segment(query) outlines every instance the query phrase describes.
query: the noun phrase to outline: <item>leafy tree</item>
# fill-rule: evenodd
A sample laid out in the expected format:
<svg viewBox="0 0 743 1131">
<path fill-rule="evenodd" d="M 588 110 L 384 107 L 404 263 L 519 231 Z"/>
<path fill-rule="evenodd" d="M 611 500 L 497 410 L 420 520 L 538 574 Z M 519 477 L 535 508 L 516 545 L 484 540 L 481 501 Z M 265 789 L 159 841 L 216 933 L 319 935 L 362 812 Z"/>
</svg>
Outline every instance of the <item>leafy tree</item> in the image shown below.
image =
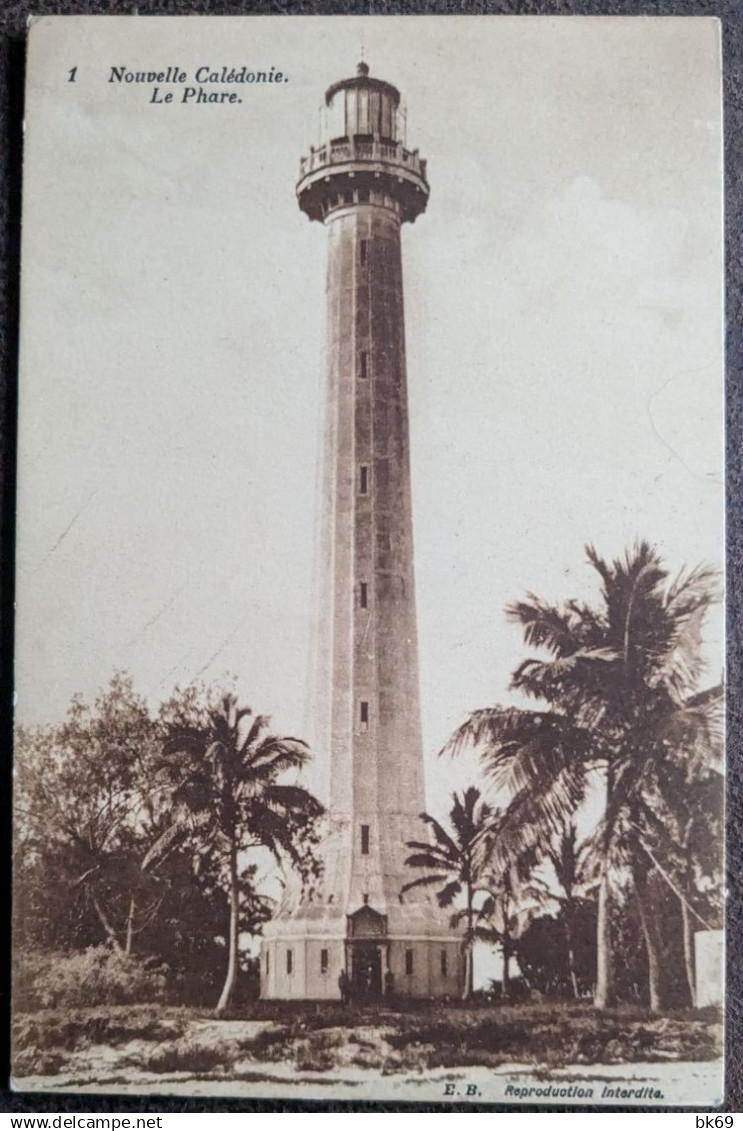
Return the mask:
<svg viewBox="0 0 743 1131">
<path fill-rule="evenodd" d="M 157 890 L 150 878 L 142 874 L 140 864 L 156 827 L 152 796 L 154 760 L 158 750 L 157 729 L 127 676 L 116 674 L 91 707 L 76 696 L 62 726 L 20 730 L 16 740 L 15 841 L 17 938 L 32 945 L 85 946 L 106 942 L 121 953 L 131 954 L 136 936 L 157 912 Z"/>
<path fill-rule="evenodd" d="M 250 722 L 251 708 L 240 708 L 233 694 L 224 695 L 218 703 L 200 700 L 194 689 L 165 705 L 161 715 L 167 734 L 160 761 L 161 778 L 168 788 L 171 821 L 143 860 L 144 872 L 158 870 L 172 851 L 188 842 L 198 863 L 210 855 L 219 865 L 221 882 L 228 896 L 229 914 L 227 973 L 216 1011 L 224 1012 L 233 997 L 238 973 L 241 908 L 241 855 L 254 848 L 266 848 L 279 863 L 288 862 L 296 868 L 305 883 L 317 874 L 318 866 L 312 850 L 317 842 L 316 824 L 323 811 L 319 802 L 303 787 L 285 782 L 287 772 L 299 770 L 310 757 L 305 743 L 292 737 L 277 737 L 270 732 L 268 716 L 258 715 Z"/>
<path fill-rule="evenodd" d="M 225 897 L 222 865 L 218 858 L 199 858 L 193 851 L 193 846 L 187 842 L 176 851 L 171 853 L 158 870 L 161 900 L 158 914 L 137 940 L 143 954 L 162 956 L 168 967 L 168 993 L 182 1003 L 189 1002 L 201 1005 L 216 1000 L 222 987 L 229 929 L 230 908 Z M 271 915 L 274 902 L 258 887 L 258 865 L 240 859 L 239 865 L 240 914 L 239 938 L 257 935 Z M 239 956 L 241 973 L 248 969 L 249 956 L 241 949 Z"/>
<path fill-rule="evenodd" d="M 575 600 L 554 606 L 533 595 L 508 607 L 507 616 L 522 627 L 525 643 L 543 654 L 525 659 L 512 676 L 512 688 L 547 705 L 545 710 L 495 707 L 477 711 L 456 731 L 447 747 L 452 753 L 473 742 L 482 748 L 484 763 L 496 786 L 508 790 L 510 819 L 514 829 L 521 829 L 525 846 L 542 850 L 578 809 L 598 776 L 606 793 L 603 817 L 593 839 L 599 882 L 596 1006 L 605 1008 L 613 999 L 610 927 L 611 878 L 627 872 L 632 876 L 637 899 L 647 905 L 642 919 L 654 1007 L 663 1006 L 657 938 L 652 928 L 652 911 L 642 879 L 648 868 L 658 870 L 650 855 L 647 831 L 663 807 L 681 813 L 700 779 L 708 775 L 720 750 L 722 688 L 699 691 L 701 624 L 718 595 L 716 574 L 704 567 L 683 571 L 672 581 L 653 547 L 642 541 L 610 564 L 588 546 L 588 560 L 601 578 L 601 600 L 596 608 Z"/>
<path fill-rule="evenodd" d="M 516 955 L 523 977 L 531 988 L 550 996 L 572 995 L 577 998 L 592 990 L 596 975 L 596 901 L 576 897 L 571 910 L 572 955 L 568 955 L 566 922 L 567 908 L 564 904 L 553 912 L 534 917 L 516 940 Z"/>
<path fill-rule="evenodd" d="M 722 923 L 723 891 L 724 879 L 720 846 L 724 838 L 723 803 L 724 778 L 711 766 L 690 766 L 680 757 L 663 766 L 663 778 L 648 789 L 645 804 L 637 813 L 632 831 L 641 848 L 634 869 L 637 893 L 646 893 L 638 909 L 640 920 L 645 921 L 644 932 L 656 932 L 656 952 L 652 959 L 658 966 L 657 985 L 671 977 L 665 996 L 695 1001 L 694 932 L 700 929 L 719 928 Z M 670 967 L 663 949 L 681 939 L 686 989 L 680 986 L 680 978 Z M 666 925 L 658 916 L 663 908 Z M 645 907 L 651 907 L 653 914 L 646 914 Z"/>
<path fill-rule="evenodd" d="M 163 768 L 163 739 L 180 727 L 211 724 L 205 705 L 209 698 L 205 688 L 178 689 L 154 719 L 126 676 L 118 673 L 91 705 L 76 697 L 61 725 L 19 730 L 16 741 L 14 940 L 27 969 L 44 969 L 34 956 L 48 954 L 52 967 L 48 980 L 52 986 L 59 952 L 108 947 L 122 971 L 119 960 L 168 973 L 168 990 L 201 1001 L 208 992 L 228 953 L 230 907 L 224 895 L 230 884 L 225 856 L 204 840 L 201 820 L 172 834 L 174 780 Z M 238 861 L 238 934 L 255 934 L 270 915 L 271 901 L 258 885 L 256 864 L 241 856 Z M 250 812 L 254 827 L 270 835 L 266 813 L 273 807 L 277 820 L 282 810 L 269 790 L 262 822 L 257 788 L 247 775 L 241 813 Z M 264 752 L 244 751 L 246 761 L 272 758 L 261 719 L 251 741 Z M 283 792 L 280 799 L 291 803 L 292 794 Z M 273 768 L 278 774 L 281 764 L 274 759 Z"/>
</svg>

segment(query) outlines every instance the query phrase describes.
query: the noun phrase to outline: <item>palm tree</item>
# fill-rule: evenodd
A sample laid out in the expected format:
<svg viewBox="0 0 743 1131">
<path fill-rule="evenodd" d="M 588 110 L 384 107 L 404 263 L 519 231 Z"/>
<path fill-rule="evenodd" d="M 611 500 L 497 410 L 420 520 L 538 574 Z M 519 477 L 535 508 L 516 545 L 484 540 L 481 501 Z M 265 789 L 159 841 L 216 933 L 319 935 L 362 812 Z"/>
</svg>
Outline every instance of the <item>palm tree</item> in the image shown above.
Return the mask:
<svg viewBox="0 0 743 1131">
<path fill-rule="evenodd" d="M 224 986 L 216 1010 L 223 1013 L 232 998 L 237 978 L 240 910 L 239 854 L 256 847 L 266 848 L 278 862 L 290 861 L 306 881 L 317 869 L 311 849 L 314 843 L 314 825 L 324 809 L 305 788 L 280 781 L 287 771 L 299 770 L 309 759 L 308 747 L 299 739 L 271 735 L 268 716 L 257 715 L 250 725 L 251 708 L 239 708 L 235 695 L 224 695 L 220 704 L 201 713 L 198 726 L 175 723 L 162 748 L 162 774 L 171 783 L 172 822 L 148 852 L 142 866 L 146 870 L 155 867 L 185 839 L 191 839 L 197 855 L 217 855 L 223 866 L 229 899 L 228 964 Z"/>
<path fill-rule="evenodd" d="M 405 861 L 408 866 L 428 871 L 403 886 L 402 894 L 418 886 L 440 886 L 436 896 L 440 908 L 451 907 L 460 895 L 464 894 L 464 907 L 454 912 L 451 921 L 453 927 L 465 922 L 463 945 L 465 960 L 465 980 L 463 992 L 464 999 L 470 998 L 473 990 L 473 953 L 474 943 L 481 933 L 477 927 L 478 912 L 475 907 L 475 899 L 486 857 L 486 835 L 490 827 L 492 810 L 476 787 L 469 787 L 461 797 L 455 792 L 452 796 L 453 803 L 449 815 L 450 831 L 446 830 L 435 818 L 425 812 L 419 816 L 430 828 L 433 835 L 431 842 L 409 841 L 406 846 L 414 851 Z"/>
<path fill-rule="evenodd" d="M 576 920 L 579 908 L 587 888 L 586 861 L 590 844 L 586 841 L 579 843 L 576 825 L 571 819 L 543 845 L 543 854 L 538 861 L 538 865 L 546 864 L 551 875 L 546 879 L 544 875 L 532 874 L 530 878 L 530 891 L 539 905 L 556 905 L 560 908 L 565 940 L 569 981 L 575 998 L 580 998 L 580 993 L 575 958 Z"/>
<path fill-rule="evenodd" d="M 707 930 L 720 926 L 722 915 L 722 893 L 724 878 L 720 848 L 724 835 L 724 781 L 720 767 L 698 768 L 690 783 L 688 766 L 679 758 L 663 766 L 663 780 L 647 791 L 632 831 L 640 845 L 645 867 L 636 869 L 638 912 L 645 930 L 652 932 L 658 919 L 657 906 L 660 897 L 673 896 L 678 901 L 687 1000 L 696 1001 L 696 988 L 694 953 L 694 931 L 701 928 Z M 648 889 L 645 905 L 652 901 L 650 912 L 638 896 L 643 887 Z M 652 960 L 657 963 L 661 962 L 661 939 Z M 658 984 L 663 975 L 659 969 Z"/>
<path fill-rule="evenodd" d="M 530 893 L 518 884 L 517 877 L 513 869 L 508 869 L 498 875 L 486 869 L 481 878 L 481 889 L 487 893 L 486 897 L 479 910 L 478 920 L 483 938 L 499 945 L 502 958 L 501 999 L 506 1002 L 510 997 L 510 960 L 516 952 L 514 941 L 521 925 L 521 918 L 519 914 L 517 894 L 528 899 Z"/>
<path fill-rule="evenodd" d="M 622 557 L 608 564 L 590 545 L 586 555 L 602 581 L 601 602 L 596 609 L 576 601 L 552 606 L 533 595 L 507 608 L 508 618 L 522 627 L 525 643 L 548 654 L 526 659 L 513 674 L 511 688 L 547 705 L 544 710 L 493 707 L 475 712 L 455 733 L 445 749 L 453 753 L 473 743 L 482 749 L 484 763 L 496 786 L 508 790 L 510 822 L 523 830 L 524 845 L 541 850 L 576 811 L 599 776 L 605 792 L 604 814 L 593 840 L 599 865 L 596 1005 L 603 1009 L 613 1001 L 609 904 L 612 874 L 621 868 L 640 873 L 645 866 L 643 821 L 654 797 L 671 783 L 666 768 L 683 766 L 688 790 L 720 751 L 722 687 L 699 694 L 701 625 L 710 606 L 718 598 L 716 573 L 704 567 L 681 572 L 672 582 L 655 549 L 641 541 Z M 645 935 L 651 974 L 657 967 L 657 940 L 649 930 Z"/>
</svg>

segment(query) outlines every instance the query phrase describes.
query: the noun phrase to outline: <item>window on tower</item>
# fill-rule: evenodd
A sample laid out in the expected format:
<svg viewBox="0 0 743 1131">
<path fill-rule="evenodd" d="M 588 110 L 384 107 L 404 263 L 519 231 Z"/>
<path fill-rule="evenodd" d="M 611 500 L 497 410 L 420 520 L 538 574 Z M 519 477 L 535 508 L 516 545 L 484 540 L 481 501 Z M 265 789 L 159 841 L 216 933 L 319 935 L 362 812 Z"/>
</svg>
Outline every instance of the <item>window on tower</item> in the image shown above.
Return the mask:
<svg viewBox="0 0 743 1131">
<path fill-rule="evenodd" d="M 293 951 L 289 948 L 286 953 L 286 971 L 288 975 L 292 975 L 293 965 Z"/>
<path fill-rule="evenodd" d="M 362 379 L 366 379 L 368 375 L 368 355 L 366 351 L 362 351 L 359 356 L 359 377 Z"/>
<path fill-rule="evenodd" d="M 325 974 L 328 972 L 329 960 L 329 953 L 327 949 L 321 949 L 320 956 L 320 964 L 321 974 Z"/>
<path fill-rule="evenodd" d="M 441 973 L 444 977 L 447 975 L 447 950 L 441 950 L 440 958 L 441 960 Z"/>
<path fill-rule="evenodd" d="M 369 719 L 369 705 L 368 701 L 360 701 L 360 727 L 362 731 L 366 731 L 368 729 Z"/>
<path fill-rule="evenodd" d="M 361 465 L 360 470 L 360 481 L 359 486 L 360 494 L 364 495 L 368 494 L 369 488 L 369 465 Z"/>
<path fill-rule="evenodd" d="M 405 971 L 406 975 L 413 975 L 413 949 L 406 949 L 405 954 Z"/>
<path fill-rule="evenodd" d="M 366 266 L 367 261 L 368 239 L 361 239 L 359 247 L 359 260 L 361 266 Z M 361 199 L 361 194 L 359 194 L 359 199 Z M 368 200 L 368 193 L 367 198 Z"/>
<path fill-rule="evenodd" d="M 360 585 L 359 600 L 360 606 L 363 610 L 368 608 L 368 582 L 361 582 Z"/>
<path fill-rule="evenodd" d="M 368 825 L 361 825 L 361 855 L 369 855 L 369 834 L 370 830 Z"/>
</svg>

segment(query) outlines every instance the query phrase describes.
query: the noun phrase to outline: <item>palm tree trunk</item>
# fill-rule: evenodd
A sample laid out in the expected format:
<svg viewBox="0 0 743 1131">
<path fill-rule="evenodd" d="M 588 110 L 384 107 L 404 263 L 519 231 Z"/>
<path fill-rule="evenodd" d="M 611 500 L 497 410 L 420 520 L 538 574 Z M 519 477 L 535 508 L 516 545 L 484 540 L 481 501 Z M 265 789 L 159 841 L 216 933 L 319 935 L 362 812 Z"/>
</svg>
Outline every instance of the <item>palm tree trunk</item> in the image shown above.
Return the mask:
<svg viewBox="0 0 743 1131">
<path fill-rule="evenodd" d="M 125 948 L 124 952 L 127 956 L 131 955 L 133 947 L 134 929 L 134 921 L 136 910 L 135 898 L 132 896 L 130 900 L 126 929 Z"/>
<path fill-rule="evenodd" d="M 510 963 L 511 953 L 510 940 L 507 933 L 503 936 L 502 951 L 503 965 L 501 987 L 501 997 L 504 1002 L 510 1000 Z"/>
<path fill-rule="evenodd" d="M 611 933 L 611 896 L 607 866 L 608 843 L 605 839 L 603 847 L 603 858 L 598 900 L 597 919 L 597 973 L 593 1007 L 600 1009 L 609 1008 L 615 1004 Z M 611 757 L 607 766 L 605 811 L 609 809 L 614 787 L 614 775 Z M 629 621 L 627 621 L 625 635 L 625 651 L 627 646 L 627 632 Z"/>
<path fill-rule="evenodd" d="M 580 994 L 575 965 L 574 947 L 573 943 L 574 935 L 572 919 L 572 907 L 565 907 L 565 933 L 569 975 L 575 1000 L 579 998 Z"/>
<path fill-rule="evenodd" d="M 234 836 L 230 844 L 229 858 L 230 906 L 230 916 L 228 946 L 228 965 L 226 979 L 216 1010 L 218 1014 L 222 1013 L 228 1006 L 232 998 L 237 980 L 238 960 L 239 925 L 239 890 L 237 856 L 237 845 Z"/>
<path fill-rule="evenodd" d="M 610 896 L 608 876 L 604 873 L 601 880 L 598 903 L 597 940 L 597 978 L 594 999 L 594 1006 L 599 1009 L 605 1009 L 611 1007 L 615 1001 L 613 981 L 610 921 Z"/>
<path fill-rule="evenodd" d="M 635 897 L 646 947 L 648 963 L 648 981 L 650 1010 L 654 1012 L 660 1012 L 662 1008 L 661 969 L 661 942 L 654 913 L 646 904 L 647 889 L 641 892 L 636 883 Z"/>
<path fill-rule="evenodd" d="M 465 943 L 465 975 L 462 999 L 466 1001 L 470 998 L 473 992 L 473 964 L 472 941 L 468 939 Z"/>
<path fill-rule="evenodd" d="M 686 975 L 690 993 L 692 1007 L 696 1006 L 696 982 L 694 952 L 694 934 L 688 904 L 682 898 L 680 901 L 683 925 L 683 944 Z"/>
<path fill-rule="evenodd" d="M 473 894 L 470 884 L 467 888 L 467 929 L 465 943 L 465 980 L 463 996 L 463 1000 L 467 1000 L 472 996 L 474 987 L 473 954 L 474 941 L 473 920 Z"/>
</svg>

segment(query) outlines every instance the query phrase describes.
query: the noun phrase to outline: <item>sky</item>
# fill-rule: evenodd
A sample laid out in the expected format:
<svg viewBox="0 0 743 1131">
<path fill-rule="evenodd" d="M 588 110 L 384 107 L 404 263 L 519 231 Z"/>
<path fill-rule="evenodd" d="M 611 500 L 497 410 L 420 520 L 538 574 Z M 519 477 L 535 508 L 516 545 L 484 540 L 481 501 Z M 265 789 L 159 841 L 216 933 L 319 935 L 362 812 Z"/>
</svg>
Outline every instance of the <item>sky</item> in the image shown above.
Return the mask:
<svg viewBox="0 0 743 1131">
<path fill-rule="evenodd" d="M 287 734 L 305 730 L 324 317 L 325 231 L 298 211 L 294 190 L 301 156 L 318 138 L 318 111 L 327 85 L 353 73 L 362 49 L 373 74 L 399 85 L 406 103 L 408 145 L 427 159 L 431 196 L 426 214 L 404 229 L 403 247 L 422 706 L 430 807 L 439 813 L 471 768 L 438 761 L 437 751 L 470 710 L 510 700 L 509 675 L 526 653 L 503 608 L 530 590 L 549 600 L 598 598 L 597 578 L 584 559 L 587 541 L 611 558 L 640 536 L 655 544 L 669 568 L 723 562 L 721 126 L 718 23 L 700 18 L 494 17 L 314 17 L 41 19 L 32 26 L 25 134 L 19 454 L 16 715 L 24 724 L 59 720 L 75 692 L 91 698 L 117 668 L 127 670 L 154 707 L 177 684 L 235 673 L 240 696 Z M 170 105 L 152 105 L 147 84 L 108 82 L 112 66 L 159 71 L 169 66 L 282 70 L 288 82 L 235 88 L 243 101 L 232 105 L 182 105 L 179 86 Z M 715 681 L 722 665 L 721 615 L 706 630 L 705 653 Z"/>
</svg>

